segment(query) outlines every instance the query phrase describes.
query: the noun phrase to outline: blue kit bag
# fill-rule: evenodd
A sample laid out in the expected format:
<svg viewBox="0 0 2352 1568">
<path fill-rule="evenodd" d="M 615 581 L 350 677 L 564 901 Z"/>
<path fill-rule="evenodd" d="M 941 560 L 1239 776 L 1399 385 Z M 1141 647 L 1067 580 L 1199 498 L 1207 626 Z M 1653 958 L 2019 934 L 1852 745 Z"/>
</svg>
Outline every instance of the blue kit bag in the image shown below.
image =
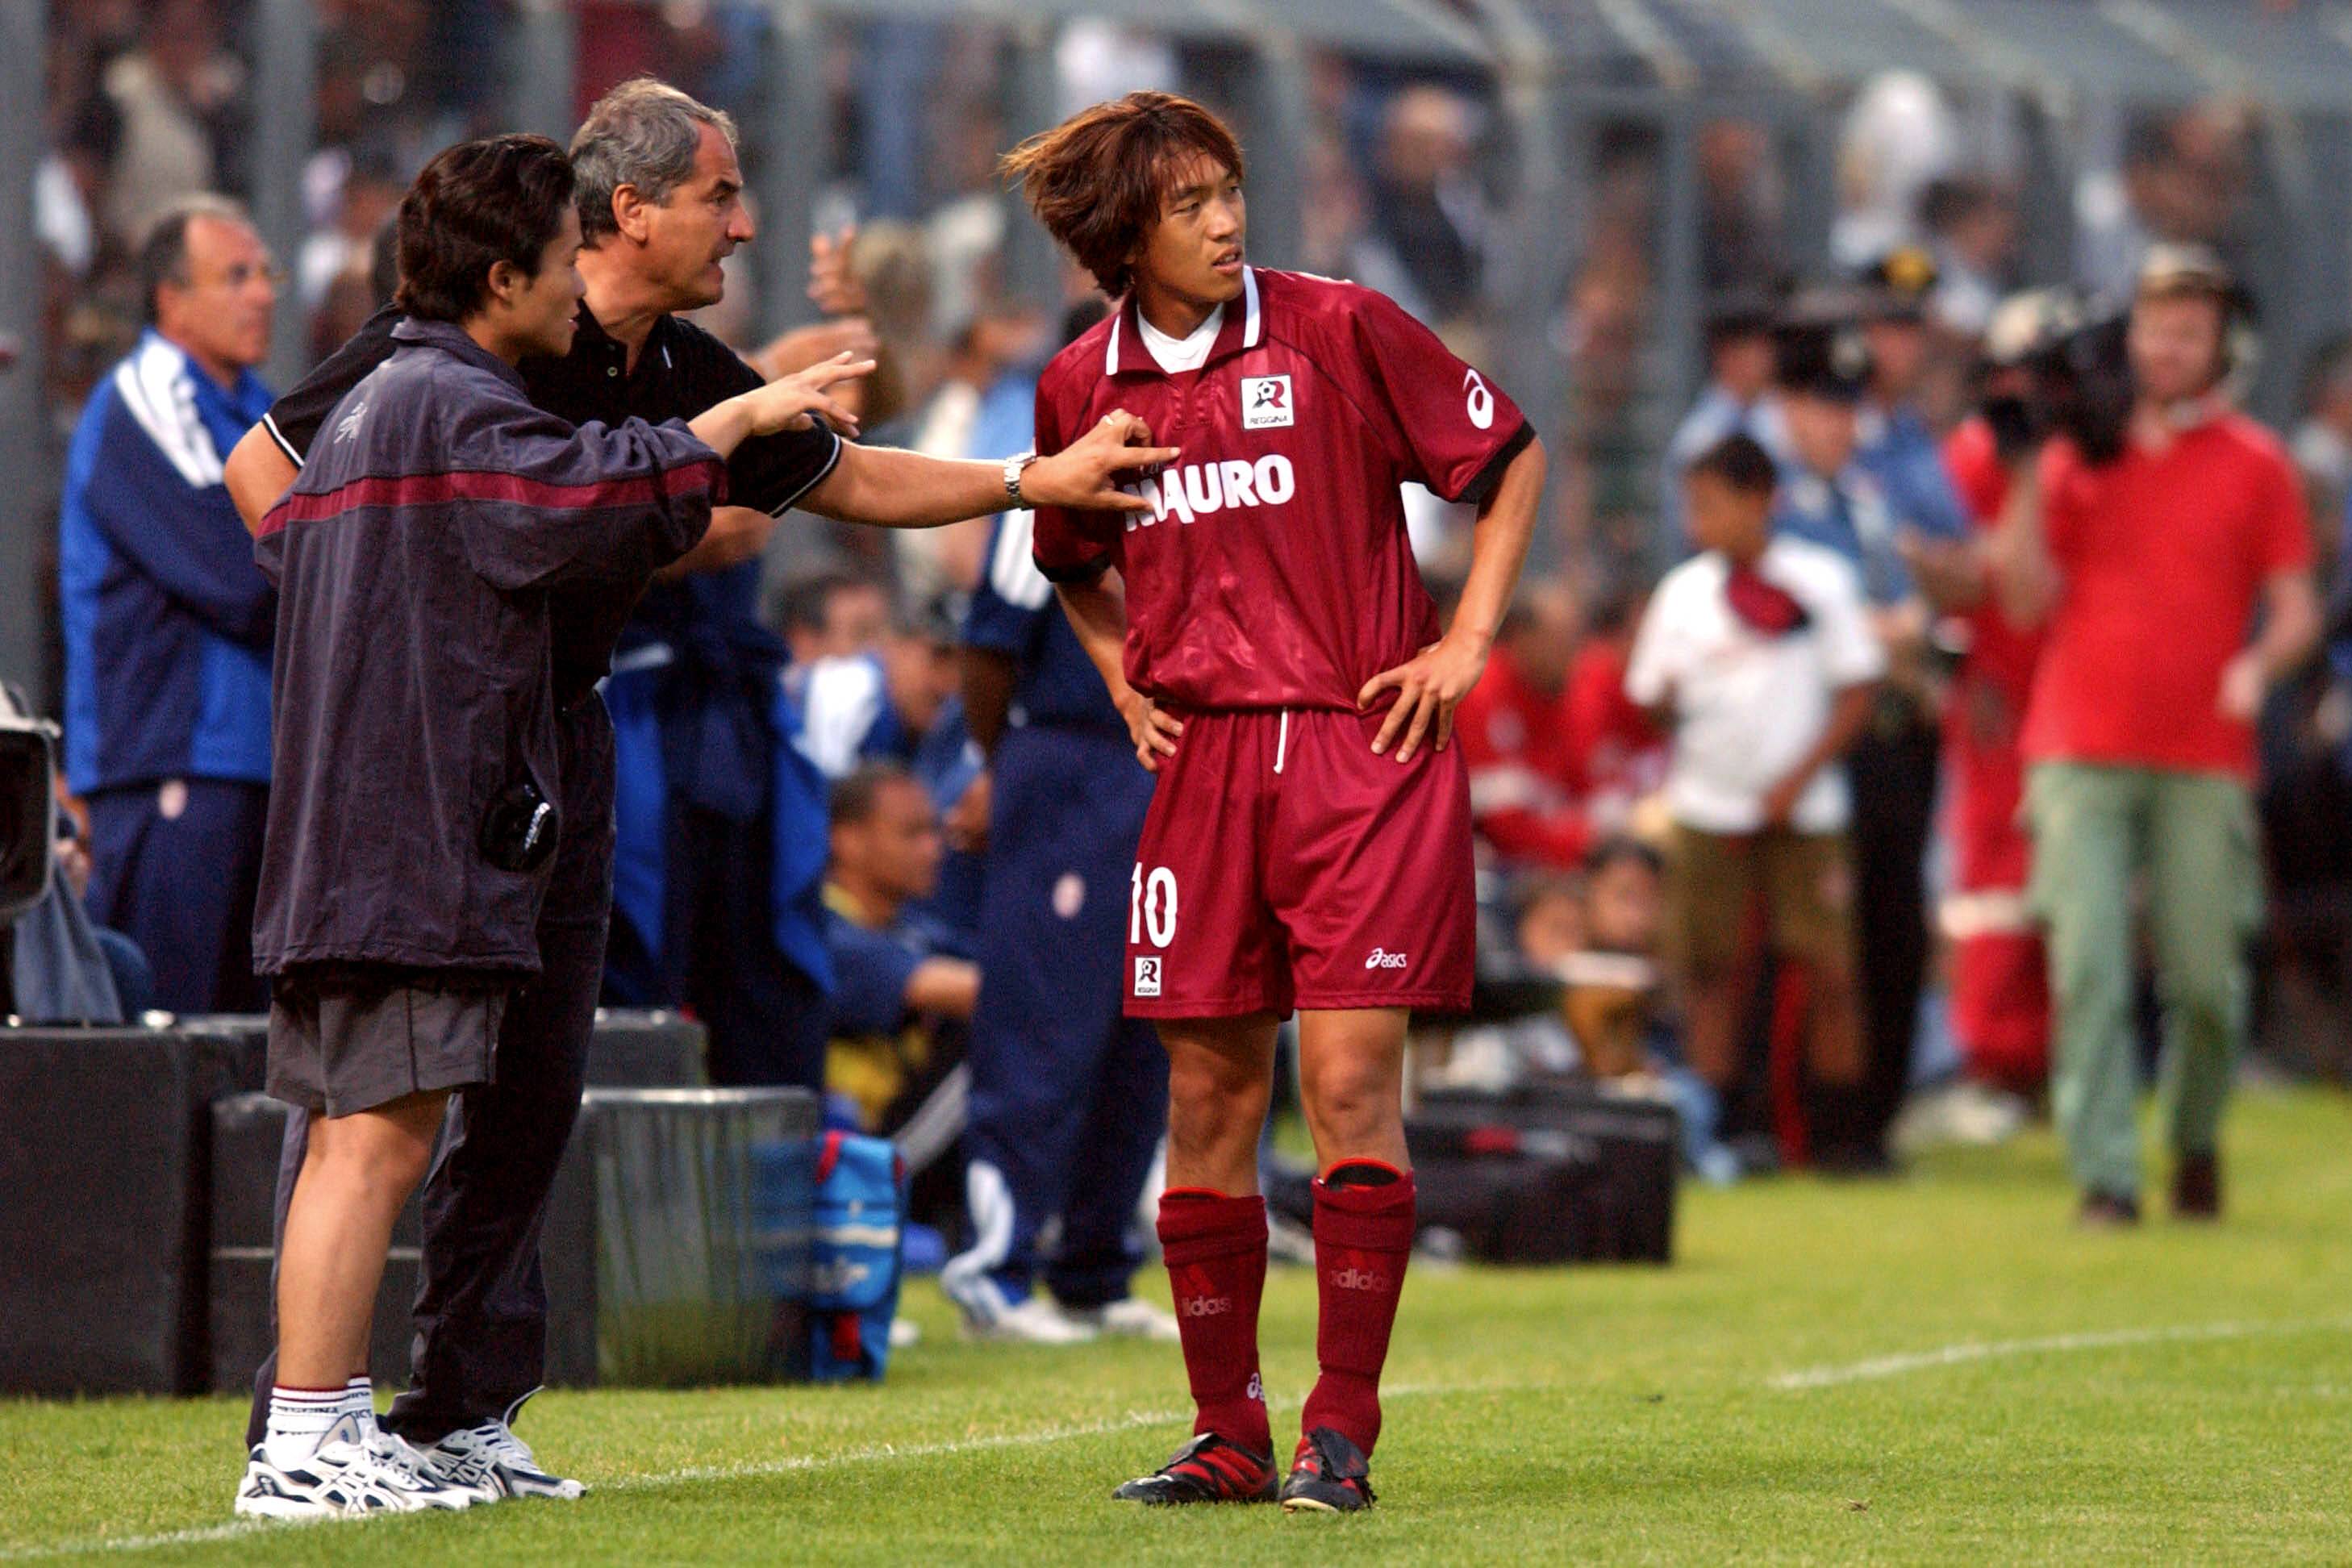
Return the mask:
<svg viewBox="0 0 2352 1568">
<path fill-rule="evenodd" d="M 814 1227 L 810 1261 L 809 1320 L 811 1342 L 810 1373 L 813 1381 L 880 1380 L 884 1375 L 900 1288 L 902 1223 L 908 1194 L 904 1162 L 891 1141 L 835 1131 L 825 1134 L 817 1156 Z"/>
</svg>

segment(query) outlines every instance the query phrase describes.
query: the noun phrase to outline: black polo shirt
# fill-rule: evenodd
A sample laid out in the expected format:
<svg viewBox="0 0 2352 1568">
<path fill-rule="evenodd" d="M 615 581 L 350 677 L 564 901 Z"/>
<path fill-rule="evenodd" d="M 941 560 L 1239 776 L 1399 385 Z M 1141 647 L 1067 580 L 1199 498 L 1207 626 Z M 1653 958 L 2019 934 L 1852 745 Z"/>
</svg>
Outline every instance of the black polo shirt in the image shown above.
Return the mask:
<svg viewBox="0 0 2352 1568">
<path fill-rule="evenodd" d="M 583 699 L 609 670 L 614 648 L 656 642 L 696 652 L 689 662 L 706 679 L 745 689 L 782 661 L 783 648 L 755 617 L 761 564 L 755 560 L 721 572 L 699 574 L 650 589 L 637 578 L 600 582 L 558 594 L 551 604 L 556 694 L 565 707 Z M 532 403 L 572 425 L 694 417 L 720 401 L 761 385 L 761 376 L 711 333 L 669 315 L 657 320 L 631 371 L 624 346 L 607 334 L 583 303 L 572 352 L 562 359 L 530 359 L 520 368 Z M 270 407 L 263 424 L 298 468 L 331 408 L 394 351 L 393 330 L 404 316 L 388 305 L 373 315 L 357 334 Z M 729 460 L 728 502 L 782 514 L 831 471 L 842 448 L 838 437 L 820 423 L 807 430 L 745 440 Z"/>
</svg>

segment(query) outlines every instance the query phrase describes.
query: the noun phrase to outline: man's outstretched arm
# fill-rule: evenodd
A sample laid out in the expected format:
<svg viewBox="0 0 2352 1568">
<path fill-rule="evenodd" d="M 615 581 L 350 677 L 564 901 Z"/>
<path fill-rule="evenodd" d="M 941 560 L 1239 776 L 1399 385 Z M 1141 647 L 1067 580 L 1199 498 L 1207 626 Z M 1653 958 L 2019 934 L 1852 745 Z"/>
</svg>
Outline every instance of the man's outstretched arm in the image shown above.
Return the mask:
<svg viewBox="0 0 2352 1568">
<path fill-rule="evenodd" d="M 803 503 L 807 510 L 841 521 L 892 527 L 934 527 L 1003 511 L 1008 505 L 1001 460 L 942 459 L 897 448 L 862 447 L 845 443 L 835 469 L 808 492 Z M 1108 416 L 1082 438 L 1054 456 L 1038 458 L 1022 475 L 1023 496 L 1027 504 L 1081 511 L 1148 511 L 1150 503 L 1116 488 L 1116 480 L 1130 472 L 1174 461 L 1180 449 L 1136 444 L 1150 440 L 1145 422 L 1123 412 Z"/>
</svg>

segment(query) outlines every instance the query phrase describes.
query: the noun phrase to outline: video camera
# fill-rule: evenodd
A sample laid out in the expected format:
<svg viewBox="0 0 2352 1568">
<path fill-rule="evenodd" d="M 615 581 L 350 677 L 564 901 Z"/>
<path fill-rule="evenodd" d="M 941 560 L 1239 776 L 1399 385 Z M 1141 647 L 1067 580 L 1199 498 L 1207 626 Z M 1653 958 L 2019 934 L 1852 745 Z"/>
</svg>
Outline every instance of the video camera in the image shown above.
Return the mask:
<svg viewBox="0 0 2352 1568">
<path fill-rule="evenodd" d="M 2068 436 L 2093 467 L 2109 463 L 2122 453 L 2135 393 L 2126 349 L 2128 312 L 2119 310 L 2096 310 L 2071 289 L 2042 289 L 2013 296 L 1998 307 L 1988 328 L 1985 348 L 1985 392 L 1979 403 L 2003 461 L 2014 461 L 2037 449 L 2053 434 Z"/>
<path fill-rule="evenodd" d="M 47 895 L 58 827 L 52 771 L 54 728 L 26 713 L 5 688 L 0 688 L 0 921 L 9 920 Z"/>
</svg>

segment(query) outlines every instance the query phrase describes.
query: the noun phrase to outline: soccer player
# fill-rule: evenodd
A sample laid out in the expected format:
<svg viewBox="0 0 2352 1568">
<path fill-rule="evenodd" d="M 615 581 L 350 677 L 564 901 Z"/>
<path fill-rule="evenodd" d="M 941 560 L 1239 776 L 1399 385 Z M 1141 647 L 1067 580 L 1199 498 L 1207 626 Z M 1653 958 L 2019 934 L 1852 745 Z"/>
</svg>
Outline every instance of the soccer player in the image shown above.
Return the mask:
<svg viewBox="0 0 2352 1568">
<path fill-rule="evenodd" d="M 1357 1510 L 1371 1503 L 1367 1461 L 1381 1426 L 1378 1388 L 1414 1229 L 1414 1194 L 1401 1121 L 1402 1057 L 1411 1009 L 1465 1007 L 1473 981 L 1471 822 L 1462 754 L 1448 745 L 1454 706 L 1479 678 L 1524 560 L 1545 472 L 1541 447 L 1513 403 L 1388 299 L 1355 285 L 1248 266 L 1241 151 L 1225 125 L 1188 100 L 1142 91 L 1091 109 L 1021 146 L 1005 161 L 1042 222 L 1119 304 L 1050 363 L 1037 391 L 1037 447 L 1050 453 L 1127 410 L 1179 456 L 1134 487 L 1152 506 L 1141 514 L 1039 508 L 1033 551 L 1126 721 L 1139 760 L 1160 775 L 1131 879 L 1124 991 L 1129 1016 L 1157 1018 L 1170 1060 L 1169 1187 L 1158 1216 L 1197 1415 L 1194 1437 L 1166 1466 L 1114 1494 L 1150 1504 L 1281 1500 L 1289 1510 Z M 1267 1231 L 1255 1171 L 1278 1019 L 1299 1011 L 1301 1093 L 1321 1173 L 1315 1185 L 1319 1369 L 1286 1483 L 1276 1472 L 1255 1347 Z M 1442 632 L 1410 552 L 1399 487 L 1409 480 L 1478 508 L 1473 563 L 1454 625 Z"/>
</svg>

